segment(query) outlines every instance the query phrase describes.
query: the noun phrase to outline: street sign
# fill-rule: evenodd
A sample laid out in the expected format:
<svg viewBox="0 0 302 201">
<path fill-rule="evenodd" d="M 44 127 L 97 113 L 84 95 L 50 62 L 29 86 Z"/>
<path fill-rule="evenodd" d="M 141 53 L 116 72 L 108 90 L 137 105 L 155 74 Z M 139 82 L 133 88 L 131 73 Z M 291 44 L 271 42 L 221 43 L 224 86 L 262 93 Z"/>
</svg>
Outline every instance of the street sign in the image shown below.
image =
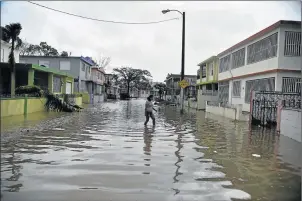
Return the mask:
<svg viewBox="0 0 302 201">
<path fill-rule="evenodd" d="M 181 88 L 185 88 L 190 85 L 189 84 L 185 79 L 179 82 L 179 85 Z"/>
</svg>

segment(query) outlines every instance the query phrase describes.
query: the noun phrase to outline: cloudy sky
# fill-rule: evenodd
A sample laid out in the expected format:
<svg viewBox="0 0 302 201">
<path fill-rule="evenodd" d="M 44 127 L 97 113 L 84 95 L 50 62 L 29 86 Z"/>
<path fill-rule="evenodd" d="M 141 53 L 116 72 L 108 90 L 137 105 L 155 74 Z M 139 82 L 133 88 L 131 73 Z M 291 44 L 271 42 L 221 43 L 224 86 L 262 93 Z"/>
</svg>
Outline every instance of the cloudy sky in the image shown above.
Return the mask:
<svg viewBox="0 0 302 201">
<path fill-rule="evenodd" d="M 165 2 L 156 1 L 140 2 L 134 1 L 130 2 L 101 2 L 85 1 L 79 2 L 41 1 L 37 3 L 59 10 L 89 17 L 107 20 L 134 22 L 142 22 L 157 21 L 179 17 L 180 19 L 157 24 L 145 25 L 131 25 L 106 23 L 82 19 L 48 10 L 26 2 L 1 2 L 1 26 L 14 22 L 20 22 L 23 27 L 20 37 L 30 43 L 36 44 L 45 41 L 60 51 L 64 50 L 72 52 L 72 56 L 91 56 L 98 59 L 101 55 L 111 57 L 111 64 L 106 71 L 111 71 L 113 67 L 130 66 L 149 70 L 153 76 L 153 81 L 163 81 L 168 73 L 180 73 L 181 63 L 181 31 L 182 23 L 180 13 L 173 12 L 163 15 L 160 10 L 170 8 L 186 12 L 186 43 L 185 74 L 196 74 L 198 63 L 221 52 L 229 47 L 279 20 L 301 20 L 301 7 L 300 2 L 276 1 L 265 2 L 261 1 L 255 2 L 220 2 L 216 1 L 210 2 L 173 2 L 169 1 Z"/>
</svg>

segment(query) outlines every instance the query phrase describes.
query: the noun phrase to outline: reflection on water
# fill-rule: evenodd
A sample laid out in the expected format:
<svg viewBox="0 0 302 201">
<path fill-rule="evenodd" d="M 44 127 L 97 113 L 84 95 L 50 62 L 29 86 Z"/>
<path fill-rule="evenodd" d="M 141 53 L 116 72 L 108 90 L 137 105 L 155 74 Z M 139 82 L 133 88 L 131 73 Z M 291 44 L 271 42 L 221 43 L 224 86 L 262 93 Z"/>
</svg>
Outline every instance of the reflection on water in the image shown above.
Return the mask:
<svg viewBox="0 0 302 201">
<path fill-rule="evenodd" d="M 9 140 L 2 141 L 1 148 L 2 153 L 1 168 L 1 187 L 4 200 L 40 200 L 71 200 L 100 200 L 129 201 L 138 200 L 142 201 L 164 200 L 168 201 L 185 200 L 193 201 L 224 200 L 301 200 L 299 164 L 294 162 L 300 150 L 286 148 L 299 147 L 295 142 L 276 136 L 274 132 L 258 128 L 250 130 L 246 123 L 235 123 L 229 120 L 209 115 L 202 112 L 188 112 L 182 117 L 175 111 L 175 107 L 161 107 L 156 115 L 157 126 L 144 126 L 144 101 L 140 100 L 108 102 L 101 105 L 88 108 L 86 112 L 58 116 L 47 121 L 42 121 L 27 133 Z M 256 153 L 261 157 L 253 157 Z"/>
</svg>

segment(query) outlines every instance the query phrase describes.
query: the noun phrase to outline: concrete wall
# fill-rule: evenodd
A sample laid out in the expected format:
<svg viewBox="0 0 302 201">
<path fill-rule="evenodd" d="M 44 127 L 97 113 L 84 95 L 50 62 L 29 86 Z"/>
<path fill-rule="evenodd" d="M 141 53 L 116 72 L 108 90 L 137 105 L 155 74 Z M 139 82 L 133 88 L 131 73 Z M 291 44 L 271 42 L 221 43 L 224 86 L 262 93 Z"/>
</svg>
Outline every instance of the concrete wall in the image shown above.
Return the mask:
<svg viewBox="0 0 302 201">
<path fill-rule="evenodd" d="M 95 104 L 104 102 L 104 95 L 90 95 L 90 103 Z"/>
<path fill-rule="evenodd" d="M 28 114 L 36 112 L 46 111 L 45 106 L 46 100 L 45 98 L 31 97 L 23 97 L 21 98 L 17 98 L 1 99 L 1 118 L 3 117 L 19 115 Z M 82 97 L 77 97 L 76 100 L 76 104 L 78 105 L 82 105 Z M 59 99 L 63 100 L 63 97 Z"/>
<path fill-rule="evenodd" d="M 197 103 L 197 109 L 200 110 L 205 110 L 206 108 L 206 103 L 207 101 L 211 101 L 215 102 L 218 101 L 218 94 L 217 96 L 203 95 L 202 94 L 202 90 L 198 90 Z"/>
<path fill-rule="evenodd" d="M 280 129 L 280 134 L 284 135 L 299 142 L 301 142 L 301 110 L 293 110 L 283 109 L 281 110 Z"/>
<path fill-rule="evenodd" d="M 221 116 L 235 120 L 242 121 L 248 121 L 249 119 L 249 115 L 242 114 L 242 105 L 237 105 L 231 108 L 217 106 L 213 106 L 206 104 L 206 112 L 211 113 L 216 115 Z"/>
<path fill-rule="evenodd" d="M 25 99 L 21 98 L 17 98 L 13 99 L 1 99 L 1 118 L 4 117 L 9 116 L 20 115 L 24 114 L 24 105 Z"/>
</svg>

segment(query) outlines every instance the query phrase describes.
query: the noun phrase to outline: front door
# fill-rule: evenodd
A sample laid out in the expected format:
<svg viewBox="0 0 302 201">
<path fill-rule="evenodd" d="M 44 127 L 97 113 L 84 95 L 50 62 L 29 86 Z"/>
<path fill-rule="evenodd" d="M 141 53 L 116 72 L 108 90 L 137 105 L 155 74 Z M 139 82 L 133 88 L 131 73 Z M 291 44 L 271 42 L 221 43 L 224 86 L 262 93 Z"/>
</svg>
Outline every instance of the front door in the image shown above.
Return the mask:
<svg viewBox="0 0 302 201">
<path fill-rule="evenodd" d="M 71 94 L 72 92 L 72 83 L 70 82 L 66 82 L 66 94 Z"/>
</svg>

